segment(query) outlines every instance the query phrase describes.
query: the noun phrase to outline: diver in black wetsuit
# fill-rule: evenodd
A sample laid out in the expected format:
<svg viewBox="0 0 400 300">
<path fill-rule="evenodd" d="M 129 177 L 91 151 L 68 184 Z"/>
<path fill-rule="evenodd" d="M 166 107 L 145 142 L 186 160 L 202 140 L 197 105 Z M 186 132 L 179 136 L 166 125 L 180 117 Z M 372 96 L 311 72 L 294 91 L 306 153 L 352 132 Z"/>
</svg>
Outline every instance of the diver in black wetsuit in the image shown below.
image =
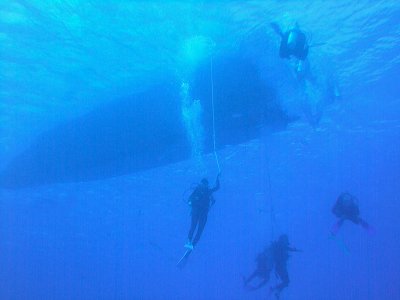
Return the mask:
<svg viewBox="0 0 400 300">
<path fill-rule="evenodd" d="M 279 25 L 274 22 L 270 24 L 273 30 L 280 36 L 281 40 L 279 52 L 280 57 L 284 59 L 289 59 L 293 57 L 297 59 L 295 66 L 295 74 L 298 80 L 301 82 L 305 80 L 313 81 L 314 79 L 311 73 L 310 66 L 307 58 L 309 50 L 309 43 L 306 35 L 299 27 L 296 22 L 296 26 L 292 28 L 285 32 L 283 32 Z"/>
<path fill-rule="evenodd" d="M 257 256 L 256 261 L 257 265 L 256 269 L 247 279 L 243 277 L 244 281 L 244 287 L 250 290 L 256 290 L 260 288 L 266 284 L 269 280 L 271 271 L 273 270 L 274 264 L 273 253 L 272 255 L 271 247 L 268 247 L 261 253 Z M 256 278 L 260 278 L 262 280 L 257 284 L 259 285 L 248 287 L 248 284 Z"/>
<path fill-rule="evenodd" d="M 287 268 L 287 262 L 289 258 L 289 252 L 302 252 L 295 247 L 290 247 L 288 237 L 287 235 L 281 235 L 278 240 L 272 245 L 273 249 L 275 264 L 275 269 L 276 275 L 280 278 L 282 282 L 274 287 L 271 288 L 271 292 L 275 291 L 275 297 L 279 298 L 281 291 L 289 285 L 289 278 Z"/>
<path fill-rule="evenodd" d="M 219 179 L 220 175 L 219 173 L 216 180 L 216 184 L 214 188 L 209 188 L 208 180 L 206 178 L 202 179 L 200 184 L 194 190 L 189 198 L 189 204 L 191 207 L 191 226 L 188 235 L 188 242 L 185 244 L 185 248 L 192 250 L 199 240 L 206 224 L 207 220 L 208 213 L 210 206 L 214 205 L 215 200 L 211 195 L 220 188 L 220 184 Z M 197 231 L 195 236 L 193 240 L 194 231 L 196 230 L 197 226 Z"/>
<path fill-rule="evenodd" d="M 279 54 L 281 58 L 288 59 L 292 56 L 302 61 L 306 59 L 308 55 L 309 47 L 307 38 L 304 32 L 299 29 L 297 25 L 293 28 L 285 32 L 282 31 L 280 27 L 277 23 L 271 23 L 270 25 L 277 34 L 281 37 L 281 41 Z"/>
<path fill-rule="evenodd" d="M 335 204 L 332 209 L 332 213 L 339 219 L 337 223 L 332 227 L 331 233 L 335 235 L 338 231 L 342 225 L 345 220 L 349 220 L 355 224 L 360 224 L 364 229 L 369 230 L 371 229 L 368 223 L 362 219 L 359 215 L 360 213 L 356 198 L 352 195 L 348 193 L 343 193 L 339 195 L 339 196 Z"/>
<path fill-rule="evenodd" d="M 289 282 L 289 278 L 287 268 L 287 261 L 289 257 L 289 252 L 301 252 L 301 251 L 289 245 L 288 237 L 286 234 L 282 235 L 260 254 L 258 256 L 256 260 L 257 262 L 257 267 L 255 271 L 246 279 L 244 279 L 244 286 L 250 290 L 255 290 L 260 288 L 266 284 L 269 280 L 270 274 L 274 267 L 276 275 L 280 278 L 281 282 L 277 285 L 275 287 L 271 287 L 270 291 L 275 292 L 275 296 L 279 298 L 281 291 L 288 286 Z M 257 276 L 263 280 L 256 286 L 252 287 L 248 287 L 248 284 Z"/>
</svg>

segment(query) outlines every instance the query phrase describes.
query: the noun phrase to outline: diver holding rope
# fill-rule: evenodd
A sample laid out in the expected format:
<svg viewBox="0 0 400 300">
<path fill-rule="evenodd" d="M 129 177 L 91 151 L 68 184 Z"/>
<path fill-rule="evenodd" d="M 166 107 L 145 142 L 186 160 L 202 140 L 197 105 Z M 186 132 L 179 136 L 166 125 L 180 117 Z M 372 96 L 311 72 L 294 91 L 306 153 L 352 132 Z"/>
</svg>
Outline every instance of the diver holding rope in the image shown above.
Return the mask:
<svg viewBox="0 0 400 300">
<path fill-rule="evenodd" d="M 188 202 L 191 208 L 191 224 L 188 235 L 188 240 L 184 247 L 190 250 L 193 250 L 195 245 L 197 244 L 200 239 L 206 224 L 209 210 L 211 206 L 215 205 L 215 199 L 212 194 L 220 189 L 220 182 L 219 180 L 220 174 L 218 174 L 216 180 L 215 186 L 212 188 L 209 187 L 209 181 L 204 177 L 201 181 L 191 194 Z M 196 234 L 193 240 L 193 236 L 196 229 L 197 228 Z"/>
</svg>

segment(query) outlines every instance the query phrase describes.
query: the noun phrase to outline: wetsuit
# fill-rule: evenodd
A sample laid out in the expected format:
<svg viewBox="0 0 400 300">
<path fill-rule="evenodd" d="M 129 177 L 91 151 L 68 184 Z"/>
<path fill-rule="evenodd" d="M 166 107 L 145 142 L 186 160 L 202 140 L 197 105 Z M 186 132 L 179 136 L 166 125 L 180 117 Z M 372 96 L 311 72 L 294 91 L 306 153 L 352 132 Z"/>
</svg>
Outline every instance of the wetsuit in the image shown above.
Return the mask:
<svg viewBox="0 0 400 300">
<path fill-rule="evenodd" d="M 359 208 L 355 200 L 355 197 L 348 193 L 342 193 L 338 198 L 335 204 L 332 209 L 332 213 L 340 220 L 332 227 L 332 234 L 336 234 L 342 225 L 345 220 L 349 220 L 355 224 L 359 224 L 365 229 L 369 230 L 370 228 L 368 223 L 362 219 L 359 215 L 360 213 Z"/>
<path fill-rule="evenodd" d="M 273 256 L 270 248 L 267 248 L 266 250 L 258 255 L 256 259 L 257 265 L 256 270 L 246 279 L 244 279 L 244 285 L 247 286 L 254 278 L 258 277 L 263 279 L 256 287 L 250 288 L 254 290 L 259 288 L 266 284 L 269 280 L 270 276 L 270 274 L 274 266 Z"/>
<path fill-rule="evenodd" d="M 296 248 L 289 247 L 288 244 L 278 241 L 273 243 L 271 247 L 273 253 L 275 264 L 275 271 L 277 275 L 281 280 L 281 283 L 272 288 L 277 292 L 278 296 L 280 292 L 289 285 L 289 277 L 287 269 L 287 262 L 289 258 L 289 251 L 293 252 L 298 251 Z"/>
<path fill-rule="evenodd" d="M 277 297 L 279 297 L 280 292 L 289 285 L 289 278 L 287 268 L 287 261 L 289 257 L 288 251 L 296 252 L 300 251 L 295 248 L 290 247 L 287 241 L 277 240 L 272 243 L 266 250 L 257 257 L 257 268 L 248 279 L 245 279 L 244 284 L 247 288 L 248 283 L 256 277 L 264 279 L 255 287 L 250 287 L 251 290 L 255 290 L 261 287 L 266 284 L 269 280 L 271 271 L 275 268 L 275 272 L 277 276 L 281 279 L 281 283 L 270 289 L 275 292 Z"/>
<path fill-rule="evenodd" d="M 358 205 L 356 204 L 353 196 L 347 193 L 343 193 L 338 197 L 337 201 L 332 209 L 332 211 L 335 215 L 337 217 L 344 220 L 346 219 L 351 221 L 356 224 L 359 224 L 361 219 L 360 220 L 359 214 L 360 214 Z"/>
<path fill-rule="evenodd" d="M 212 196 L 213 193 L 218 190 L 220 186 L 219 179 L 217 179 L 215 188 L 209 189 L 207 185 L 201 184 L 194 190 L 190 197 L 191 208 L 191 226 L 188 235 L 188 239 L 192 242 L 193 246 L 196 245 L 200 238 L 206 224 L 208 215 L 209 207 L 215 203 L 215 200 Z M 197 226 L 197 231 L 194 240 L 192 241 L 194 232 L 196 229 Z"/>
<path fill-rule="evenodd" d="M 307 43 L 307 38 L 305 34 L 300 30 L 295 28 L 288 31 L 282 34 L 282 36 L 279 53 L 281 58 L 290 58 L 290 56 L 293 56 L 300 60 L 304 60 L 307 58 L 309 47 Z"/>
</svg>

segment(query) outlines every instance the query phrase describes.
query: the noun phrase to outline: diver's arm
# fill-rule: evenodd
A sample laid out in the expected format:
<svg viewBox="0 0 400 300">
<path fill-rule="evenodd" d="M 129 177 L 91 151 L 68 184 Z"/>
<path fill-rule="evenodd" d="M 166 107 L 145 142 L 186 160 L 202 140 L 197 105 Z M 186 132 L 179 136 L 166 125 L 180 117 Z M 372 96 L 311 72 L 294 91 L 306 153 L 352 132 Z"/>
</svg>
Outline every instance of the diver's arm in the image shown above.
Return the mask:
<svg viewBox="0 0 400 300">
<path fill-rule="evenodd" d="M 334 206 L 333 206 L 331 211 L 333 211 L 331 212 L 337 216 L 341 214 L 341 202 L 337 201 Z"/>
<path fill-rule="evenodd" d="M 211 197 L 211 202 L 210 203 L 212 207 L 214 205 L 216 201 L 214 197 Z"/>
<path fill-rule="evenodd" d="M 251 290 L 257 290 L 264 286 L 266 283 L 267 285 L 268 279 L 265 279 L 261 281 L 258 285 L 249 287 L 248 289 Z"/>
<path fill-rule="evenodd" d="M 219 180 L 220 174 L 218 174 L 216 179 L 216 183 L 214 188 L 210 189 L 210 192 L 213 193 L 219 190 L 220 186 L 220 182 Z"/>
<path fill-rule="evenodd" d="M 273 30 L 274 30 L 282 39 L 284 35 L 279 25 L 275 22 L 271 22 L 270 25 Z"/>
<path fill-rule="evenodd" d="M 288 247 L 288 249 L 287 247 L 288 251 L 293 252 L 304 252 L 302 250 L 298 249 L 295 247 Z"/>
</svg>

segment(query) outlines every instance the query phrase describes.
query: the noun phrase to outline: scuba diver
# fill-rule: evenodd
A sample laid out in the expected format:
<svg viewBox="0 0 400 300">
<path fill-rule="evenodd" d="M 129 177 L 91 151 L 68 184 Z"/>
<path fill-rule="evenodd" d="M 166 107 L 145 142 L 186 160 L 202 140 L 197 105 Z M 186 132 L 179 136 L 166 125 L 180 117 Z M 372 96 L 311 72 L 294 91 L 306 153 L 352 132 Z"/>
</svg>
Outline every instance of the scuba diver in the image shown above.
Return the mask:
<svg viewBox="0 0 400 300">
<path fill-rule="evenodd" d="M 190 196 L 188 202 L 191 207 L 191 226 L 188 235 L 188 241 L 184 246 L 189 250 L 193 250 L 195 245 L 198 243 L 207 221 L 208 212 L 210 207 L 215 204 L 215 200 L 212 195 L 215 192 L 220 189 L 220 182 L 219 180 L 220 174 L 218 174 L 216 179 L 216 183 L 214 188 L 209 188 L 209 184 L 207 179 L 205 178 L 202 179 L 200 184 L 196 187 Z M 197 231 L 193 240 L 193 236 L 197 226 Z"/>
<path fill-rule="evenodd" d="M 309 46 L 307 38 L 304 32 L 299 29 L 297 22 L 295 27 L 285 32 L 283 32 L 279 25 L 274 22 L 270 24 L 272 28 L 281 38 L 280 48 L 279 53 L 280 57 L 284 59 L 288 59 L 293 56 L 299 60 L 304 61 L 308 57 Z"/>
<path fill-rule="evenodd" d="M 275 292 L 276 299 L 279 299 L 281 291 L 289 285 L 289 278 L 287 268 L 287 261 L 289 258 L 289 252 L 300 252 L 302 251 L 290 246 L 287 234 L 283 234 L 260 254 L 256 258 L 257 265 L 256 269 L 248 278 L 244 278 L 244 287 L 249 290 L 257 290 L 266 284 L 269 280 L 271 271 L 275 268 L 275 274 L 282 282 L 270 288 L 270 293 Z M 257 277 L 262 280 L 255 286 L 249 286 L 249 283 Z"/>
<path fill-rule="evenodd" d="M 270 274 L 274 266 L 273 254 L 272 253 L 271 247 L 267 247 L 263 252 L 258 255 L 255 261 L 256 261 L 257 265 L 256 269 L 247 279 L 243 277 L 244 283 L 244 287 L 250 290 L 256 290 L 260 288 L 266 284 L 269 280 Z M 261 280 L 257 286 L 248 287 L 248 284 L 252 281 L 257 277 L 261 279 Z"/>
<path fill-rule="evenodd" d="M 334 235 L 336 235 L 345 220 L 349 220 L 355 224 L 359 224 L 368 231 L 372 230 L 371 229 L 370 225 L 359 216 L 360 212 L 359 211 L 358 202 L 356 198 L 352 195 L 346 192 L 341 194 L 340 194 L 335 204 L 332 209 L 332 213 L 339 219 L 332 227 L 331 232 Z"/>
<path fill-rule="evenodd" d="M 310 48 L 324 45 L 324 43 L 311 43 L 311 39 L 304 31 L 300 29 L 297 23 L 287 31 L 283 31 L 277 23 L 271 23 L 270 26 L 280 38 L 280 43 L 279 56 L 283 59 L 289 60 L 289 64 L 293 67 L 293 72 L 298 84 L 299 90 L 299 98 L 302 110 L 307 121 L 314 129 L 317 128 L 322 118 L 325 107 L 329 104 L 340 98 L 340 93 L 336 83 L 330 75 L 326 80 L 325 72 L 321 72 L 321 66 L 311 66 L 308 56 Z"/>
<path fill-rule="evenodd" d="M 306 34 L 301 30 L 299 28 L 297 22 L 294 27 L 285 32 L 283 32 L 280 26 L 277 23 L 273 22 L 270 25 L 275 32 L 279 35 L 281 39 L 279 53 L 280 57 L 284 59 L 289 59 L 293 58 L 297 59 L 294 70 L 296 76 L 299 81 L 303 81 L 307 79 L 312 82 L 314 81 L 313 75 L 311 73 L 310 66 L 307 58 L 309 51 L 310 46 Z"/>
</svg>

